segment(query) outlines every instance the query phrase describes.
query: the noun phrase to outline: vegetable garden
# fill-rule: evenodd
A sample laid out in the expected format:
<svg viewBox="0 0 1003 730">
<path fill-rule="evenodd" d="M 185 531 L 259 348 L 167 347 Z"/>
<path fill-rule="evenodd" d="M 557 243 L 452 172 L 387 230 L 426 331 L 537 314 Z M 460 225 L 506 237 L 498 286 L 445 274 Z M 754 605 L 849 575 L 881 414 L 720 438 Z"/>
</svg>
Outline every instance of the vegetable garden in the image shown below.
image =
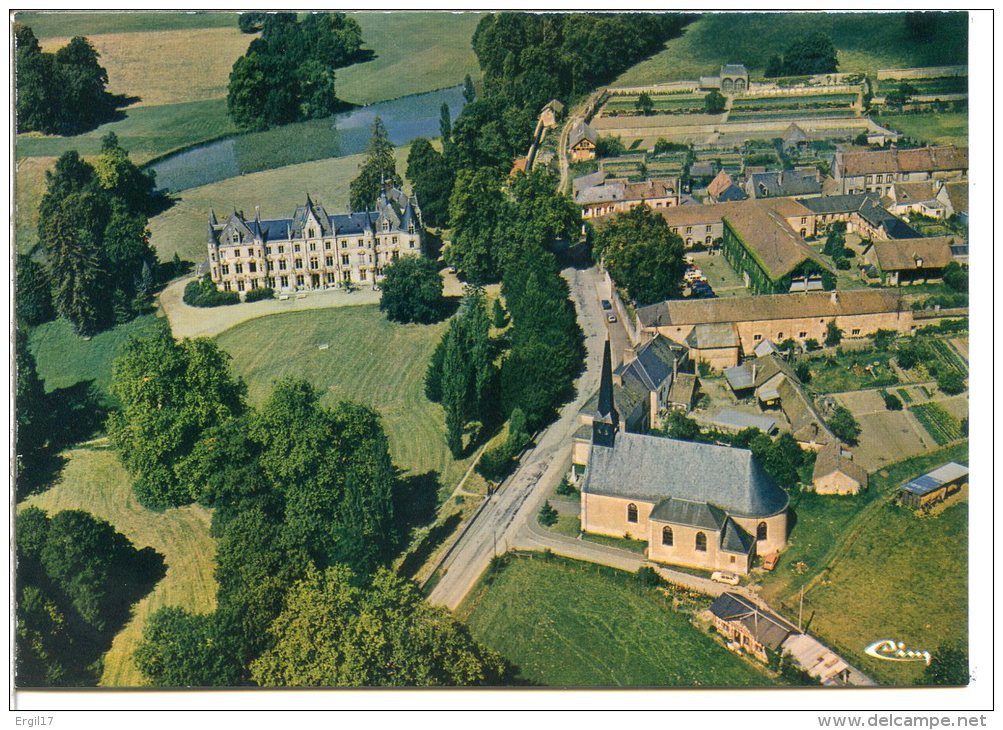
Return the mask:
<svg viewBox="0 0 1003 730">
<path fill-rule="evenodd" d="M 960 422 L 940 405 L 936 403 L 931 402 L 909 407 L 909 409 L 923 427 L 940 446 L 962 438 L 964 436 Z"/>
</svg>

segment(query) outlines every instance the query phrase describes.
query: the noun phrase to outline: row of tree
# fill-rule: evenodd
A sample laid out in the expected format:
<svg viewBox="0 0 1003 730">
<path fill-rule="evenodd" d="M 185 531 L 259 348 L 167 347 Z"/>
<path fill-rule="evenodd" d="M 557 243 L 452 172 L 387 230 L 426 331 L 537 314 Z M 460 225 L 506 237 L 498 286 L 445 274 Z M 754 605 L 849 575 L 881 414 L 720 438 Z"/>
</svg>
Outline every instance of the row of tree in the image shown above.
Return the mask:
<svg viewBox="0 0 1003 730">
<path fill-rule="evenodd" d="M 69 151 L 59 157 L 53 170 L 46 172 L 47 188 L 40 205 L 38 230 L 45 266 L 25 257 L 18 258 L 18 318 L 23 325 L 34 326 L 56 315 L 67 318 L 79 334 L 89 335 L 115 322 L 123 322 L 150 308 L 156 282 L 157 258 L 148 241 L 147 219 L 155 204 L 153 175 L 139 169 L 120 145 L 114 132 L 103 137 L 101 152 L 93 165 L 81 159 L 76 151 Z"/>
<path fill-rule="evenodd" d="M 114 117 L 118 99 L 107 91 L 108 77 L 106 70 L 98 63 L 99 55 L 87 38 L 78 36 L 54 53 L 44 52 L 30 27 L 19 23 L 14 26 L 16 55 L 16 116 L 18 132 L 35 131 L 51 134 L 75 134 L 92 129 Z"/>
<path fill-rule="evenodd" d="M 226 355 L 207 339 L 175 341 L 165 329 L 130 343 L 114 364 L 111 389 L 122 408 L 109 419 L 109 435 L 134 481 L 139 502 L 155 510 L 197 502 L 214 510 L 211 533 L 217 540 L 217 608 L 212 615 L 198 615 L 179 609 L 164 609 L 152 616 L 135 656 L 138 667 L 154 686 L 232 686 L 255 682 L 304 685 L 457 683 L 498 680 L 501 663 L 442 611 L 415 609 L 421 598 L 416 587 L 384 569 L 406 538 L 409 516 L 402 504 L 403 486 L 390 459 L 388 441 L 376 412 L 346 401 L 328 409 L 320 404 L 319 393 L 305 380 L 279 380 L 270 398 L 257 410 L 246 405 L 246 385 L 230 373 Z M 351 621 L 343 602 L 327 600 L 335 594 L 351 596 L 358 617 Z M 322 644 L 327 658 L 341 656 L 345 664 L 310 664 Z"/>
<path fill-rule="evenodd" d="M 335 94 L 335 69 L 354 63 L 361 57 L 362 32 L 357 22 L 343 13 L 309 13 L 300 21 L 294 13 L 270 13 L 261 18 L 252 19 L 261 22 L 261 36 L 252 41 L 246 53 L 235 61 L 229 80 L 227 106 L 231 118 L 240 129 L 256 130 L 307 119 L 327 117 L 339 108 L 340 103 Z"/>
</svg>

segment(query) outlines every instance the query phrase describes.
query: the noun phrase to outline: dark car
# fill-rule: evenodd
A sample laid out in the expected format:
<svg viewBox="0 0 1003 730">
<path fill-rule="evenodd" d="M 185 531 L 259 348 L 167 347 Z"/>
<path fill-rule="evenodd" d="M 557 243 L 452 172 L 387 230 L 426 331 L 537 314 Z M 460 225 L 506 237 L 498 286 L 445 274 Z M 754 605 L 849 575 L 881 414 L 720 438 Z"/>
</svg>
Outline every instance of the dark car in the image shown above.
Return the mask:
<svg viewBox="0 0 1003 730">
<path fill-rule="evenodd" d="M 602 299 L 604 300 L 601 300 L 601 305 L 602 309 L 607 311 L 612 310 L 612 305 L 610 301 L 606 299 Z"/>
</svg>

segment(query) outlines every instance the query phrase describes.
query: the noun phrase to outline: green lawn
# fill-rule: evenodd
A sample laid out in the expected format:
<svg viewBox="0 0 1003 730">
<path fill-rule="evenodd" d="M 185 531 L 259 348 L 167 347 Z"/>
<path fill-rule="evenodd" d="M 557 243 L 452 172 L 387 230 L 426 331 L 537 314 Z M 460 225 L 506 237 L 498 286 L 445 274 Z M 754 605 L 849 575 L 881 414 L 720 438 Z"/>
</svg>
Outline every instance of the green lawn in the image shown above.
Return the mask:
<svg viewBox="0 0 1003 730">
<path fill-rule="evenodd" d="M 823 496 L 805 493 L 792 502 L 796 520 L 786 549 L 774 571 L 761 576 L 763 598 L 791 619 L 796 619 L 800 587 L 805 586 L 805 616 L 817 613 L 809 629 L 860 668 L 886 683 L 911 683 L 919 676 L 916 667 L 902 669 L 862 656 L 863 648 L 872 641 L 888 637 L 907 642 L 911 647 L 936 648 L 941 634 L 947 639 L 965 636 L 967 536 L 967 507 L 953 507 L 935 517 L 919 518 L 892 503 L 897 486 L 949 461 L 968 462 L 968 441 L 901 461 L 870 475 L 869 490 L 854 497 Z"/>
<path fill-rule="evenodd" d="M 15 244 L 18 253 L 29 253 L 38 241 L 38 207 L 46 189 L 45 172 L 55 164 L 55 158 L 47 157 L 21 159 L 16 162 L 15 183 Z"/>
<path fill-rule="evenodd" d="M 40 325 L 32 330 L 29 339 L 29 347 L 36 360 L 38 373 L 43 380 L 47 391 L 71 386 L 81 381 L 94 380 L 94 386 L 102 397 L 107 398 L 107 390 L 110 383 L 112 362 L 132 335 L 139 336 L 163 325 L 164 321 L 151 314 L 139 318 L 100 333 L 88 340 L 76 334 L 67 320 L 59 319 Z"/>
<path fill-rule="evenodd" d="M 883 684 L 910 685 L 920 678 L 924 664 L 881 661 L 865 655 L 863 649 L 873 641 L 891 637 L 909 647 L 934 651 L 943 643 L 967 644 L 967 579 L 968 504 L 961 501 L 935 516 L 918 518 L 911 511 L 889 504 L 883 505 L 850 550 L 830 571 L 826 580 L 805 595 L 805 612 L 816 612 L 810 630 L 857 666 Z"/>
<path fill-rule="evenodd" d="M 469 465 L 469 459 L 454 461 L 446 447 L 444 417 L 441 407 L 424 397 L 424 377 L 429 359 L 447 325 L 401 325 L 388 322 L 375 305 L 275 314 L 239 325 L 217 337 L 220 346 L 233 356 L 232 369 L 247 381 L 250 402 L 258 406 L 269 396 L 274 381 L 285 376 L 304 377 L 323 392 L 323 402 L 329 406 L 341 400 L 351 400 L 369 405 L 379 412 L 390 441 L 392 460 L 399 467 L 414 475 L 434 471 L 439 474 L 441 500 L 448 496 Z M 319 344 L 328 343 L 330 349 L 318 350 Z"/>
<path fill-rule="evenodd" d="M 821 393 L 834 393 L 893 385 L 899 382 L 898 378 L 888 365 L 892 356 L 891 352 L 882 352 L 870 350 L 841 352 L 834 356 L 808 360 L 812 376 L 809 386 L 813 391 Z M 871 370 L 864 369 L 871 365 Z"/>
<path fill-rule="evenodd" d="M 214 610 L 216 587 L 214 576 L 215 543 L 209 534 L 211 513 L 198 505 L 157 513 L 144 509 L 134 498 L 129 478 L 114 452 L 105 445 L 98 444 L 89 448 L 78 448 L 62 452 L 67 461 L 59 481 L 47 491 L 27 498 L 17 507 L 37 506 L 52 515 L 65 509 L 80 509 L 112 524 L 115 530 L 125 535 L 138 550 L 149 545 L 164 557 L 167 573 L 150 593 L 133 607 L 133 617 L 117 635 L 105 657 L 100 685 L 108 687 L 139 686 L 143 680 L 132 660 L 132 653 L 140 641 L 146 619 L 162 606 L 177 606 L 196 612 L 206 613 Z"/>
<path fill-rule="evenodd" d="M 30 26 L 38 39 L 57 37 L 151 31 L 165 31 L 204 28 L 237 27 L 236 13 L 198 12 L 183 13 L 179 12 L 25 12 L 16 14 L 15 20 Z"/>
<path fill-rule="evenodd" d="M 479 67 L 471 46 L 471 38 L 483 13 L 460 13 L 399 12 L 395 13 L 351 13 L 363 29 L 364 48 L 373 49 L 376 59 L 337 70 L 336 87 L 338 97 L 357 104 L 366 104 L 460 84 L 468 73 L 476 80 L 479 75 Z"/>
<path fill-rule="evenodd" d="M 188 261 L 200 261 L 206 258 L 206 227 L 209 208 L 215 208 L 217 215 L 225 215 L 235 208 L 253 216 L 254 205 L 260 205 L 262 218 L 277 218 L 291 216 L 296 206 L 304 203 L 307 192 L 331 214 L 347 211 L 349 184 L 356 175 L 364 156 L 354 155 L 288 166 L 262 172 L 230 178 L 213 184 L 181 191 L 176 204 L 150 221 L 151 240 L 161 260 L 170 260 L 175 252 Z M 403 175 L 406 169 L 406 159 L 409 147 L 397 149 L 397 171 Z"/>
<path fill-rule="evenodd" d="M 701 18 L 687 27 L 681 37 L 668 41 L 663 51 L 625 71 L 612 84 L 619 86 L 657 83 L 675 80 L 696 80 L 702 75 L 714 75 L 724 63 L 744 63 L 754 76 L 760 76 L 770 56 L 784 51 L 795 38 L 816 31 L 828 33 L 837 49 L 840 71 L 873 73 L 882 68 L 923 66 L 967 63 L 967 14 L 961 13 L 945 14 L 934 37 L 925 42 L 917 42 L 906 32 L 903 13 L 705 13 Z"/>
<path fill-rule="evenodd" d="M 917 140 L 931 144 L 953 144 L 961 146 L 968 146 L 968 112 L 928 112 L 926 113 L 900 114 L 882 114 L 874 118 L 879 124 L 889 127 Z"/>
<path fill-rule="evenodd" d="M 673 611 L 671 601 L 655 589 L 637 587 L 628 574 L 583 563 L 555 559 L 548 561 L 539 556 L 515 557 L 488 583 L 479 584 L 457 611 L 476 639 L 496 650 L 517 667 L 522 678 L 531 683 L 559 687 L 747 687 L 775 685 L 769 676 L 732 654 L 690 624 L 687 614 Z"/>
</svg>

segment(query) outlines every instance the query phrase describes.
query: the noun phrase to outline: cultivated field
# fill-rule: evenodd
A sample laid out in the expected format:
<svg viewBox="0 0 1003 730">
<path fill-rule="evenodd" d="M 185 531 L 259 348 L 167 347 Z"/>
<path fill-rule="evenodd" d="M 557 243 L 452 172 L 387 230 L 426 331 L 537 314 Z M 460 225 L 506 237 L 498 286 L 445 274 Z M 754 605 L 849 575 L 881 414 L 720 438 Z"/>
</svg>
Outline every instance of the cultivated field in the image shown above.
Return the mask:
<svg viewBox="0 0 1003 730">
<path fill-rule="evenodd" d="M 253 216 L 254 205 L 260 205 L 262 218 L 278 218 L 291 216 L 297 205 L 302 205 L 308 193 L 331 214 L 347 211 L 349 183 L 357 174 L 362 154 L 294 165 L 232 178 L 213 184 L 182 191 L 175 206 L 150 220 L 151 241 L 161 260 L 169 260 L 177 252 L 182 259 L 198 262 L 207 258 L 206 229 L 209 209 L 214 208 L 218 216 L 226 216 L 235 208 Z M 403 175 L 406 170 L 406 159 L 409 147 L 397 149 L 397 171 Z"/>
<path fill-rule="evenodd" d="M 446 448 L 444 416 L 441 407 L 424 398 L 424 377 L 429 359 L 447 325 L 401 325 L 388 322 L 375 305 L 279 314 L 243 323 L 218 336 L 218 344 L 233 356 L 232 369 L 247 381 L 250 403 L 260 405 L 270 394 L 274 380 L 288 376 L 305 378 L 322 391 L 324 404 L 331 405 L 346 399 L 369 405 L 379 412 L 389 439 L 394 464 L 415 476 L 431 471 L 438 473 L 441 499 L 447 497 L 470 464 L 469 458 L 456 462 Z M 327 343 L 329 349 L 317 349 Z"/>
<path fill-rule="evenodd" d="M 845 556 L 835 564 L 823 582 L 805 594 L 805 612 L 816 612 L 811 630 L 857 666 L 883 684 L 906 685 L 915 683 L 921 676 L 924 664 L 880 661 L 865 655 L 863 649 L 873 641 L 891 637 L 909 647 L 926 649 L 935 654 L 939 645 L 955 642 L 967 646 L 967 579 L 968 504 L 959 502 L 936 516 L 919 518 L 910 511 L 890 504 L 881 507 Z"/>
<path fill-rule="evenodd" d="M 52 515 L 65 509 L 80 509 L 110 523 L 139 549 L 150 546 L 163 556 L 167 570 L 166 574 L 150 593 L 134 606 L 133 618 L 116 636 L 104 660 L 104 666 L 100 684 L 107 687 L 137 686 L 142 684 L 142 678 L 132 661 L 132 653 L 141 640 L 143 628 L 148 617 L 160 607 L 176 606 L 204 614 L 214 610 L 216 587 L 214 573 L 215 541 L 209 536 L 210 512 L 202 507 L 193 506 L 156 513 L 145 509 L 134 499 L 128 475 L 105 442 L 64 452 L 67 463 L 59 481 L 49 490 L 24 500 L 18 507 L 37 506 Z"/>
<path fill-rule="evenodd" d="M 761 75 L 770 55 L 783 52 L 796 37 L 816 31 L 825 32 L 832 38 L 838 52 L 839 70 L 843 72 L 865 72 L 873 75 L 881 68 L 967 63 L 967 14 L 955 13 L 943 16 L 933 37 L 927 42 L 919 43 L 907 33 L 904 23 L 904 13 L 790 13 L 780 14 L 742 13 L 706 13 L 685 29 L 681 37 L 668 41 L 663 51 L 625 71 L 611 84 L 617 86 L 643 85 L 678 80 L 688 80 L 715 73 L 725 63 L 744 63 L 755 76 Z"/>
<path fill-rule="evenodd" d="M 515 558 L 488 584 L 480 583 L 458 609 L 458 617 L 468 625 L 473 635 L 516 665 L 522 678 L 534 684 L 558 687 L 744 687 L 773 685 L 769 677 L 734 655 L 692 626 L 685 614 L 673 612 L 670 601 L 654 590 L 633 586 L 627 573 L 616 577 L 598 572 L 595 566 L 567 561 L 546 561 L 537 556 Z"/>
</svg>

